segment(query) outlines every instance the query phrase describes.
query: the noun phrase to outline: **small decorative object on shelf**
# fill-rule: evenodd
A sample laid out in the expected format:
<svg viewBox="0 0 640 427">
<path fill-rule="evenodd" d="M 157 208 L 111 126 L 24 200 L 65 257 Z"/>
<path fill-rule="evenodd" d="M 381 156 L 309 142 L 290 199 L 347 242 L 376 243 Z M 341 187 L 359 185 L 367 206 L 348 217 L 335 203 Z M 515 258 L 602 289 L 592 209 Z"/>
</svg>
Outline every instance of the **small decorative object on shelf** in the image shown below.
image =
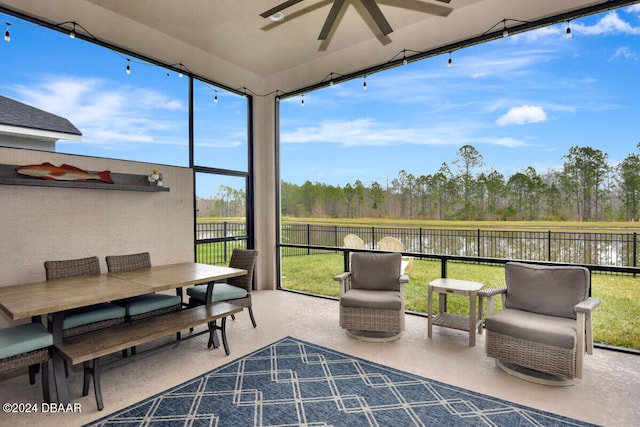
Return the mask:
<svg viewBox="0 0 640 427">
<path fill-rule="evenodd" d="M 154 186 L 162 187 L 164 186 L 162 173 L 159 173 L 158 169 L 154 168 L 151 173 L 148 177 L 149 185 Z"/>
</svg>

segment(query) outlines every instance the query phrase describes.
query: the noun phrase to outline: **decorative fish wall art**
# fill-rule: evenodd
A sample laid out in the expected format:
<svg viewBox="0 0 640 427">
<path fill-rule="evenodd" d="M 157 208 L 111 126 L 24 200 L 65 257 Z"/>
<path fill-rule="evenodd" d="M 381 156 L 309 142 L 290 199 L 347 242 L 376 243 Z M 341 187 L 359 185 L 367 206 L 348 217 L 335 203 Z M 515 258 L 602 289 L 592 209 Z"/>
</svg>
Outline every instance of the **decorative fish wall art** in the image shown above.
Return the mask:
<svg viewBox="0 0 640 427">
<path fill-rule="evenodd" d="M 20 174 L 39 178 L 47 180 L 74 181 L 79 182 L 84 182 L 88 180 L 96 180 L 110 184 L 114 183 L 110 175 L 110 171 L 107 170 L 99 172 L 89 172 L 71 165 L 63 164 L 59 167 L 47 162 L 41 164 L 20 166 L 16 167 L 16 172 Z"/>
</svg>

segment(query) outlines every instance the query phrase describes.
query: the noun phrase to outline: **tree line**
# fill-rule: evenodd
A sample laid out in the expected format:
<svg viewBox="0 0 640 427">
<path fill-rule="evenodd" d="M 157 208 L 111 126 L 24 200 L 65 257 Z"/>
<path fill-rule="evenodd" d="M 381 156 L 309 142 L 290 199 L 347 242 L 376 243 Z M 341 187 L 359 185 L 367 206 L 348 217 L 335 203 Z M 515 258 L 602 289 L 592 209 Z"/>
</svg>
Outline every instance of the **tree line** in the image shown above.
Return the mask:
<svg viewBox="0 0 640 427">
<path fill-rule="evenodd" d="M 463 145 L 457 152 L 456 158 L 449 164 L 445 161 L 435 173 L 417 176 L 402 170 L 394 178 L 384 185 L 374 181 L 367 183 L 358 180 L 343 187 L 308 181 L 301 185 L 285 182 L 281 182 L 281 211 L 283 216 L 306 217 L 369 217 L 435 220 L 533 220 L 638 221 L 640 205 L 640 154 L 631 153 L 618 165 L 608 164 L 608 153 L 589 147 L 572 146 L 563 157 L 563 167 L 558 170 L 552 169 L 540 173 L 530 166 L 507 177 L 495 169 L 483 170 L 484 164 L 482 154 L 471 145 Z"/>
</svg>

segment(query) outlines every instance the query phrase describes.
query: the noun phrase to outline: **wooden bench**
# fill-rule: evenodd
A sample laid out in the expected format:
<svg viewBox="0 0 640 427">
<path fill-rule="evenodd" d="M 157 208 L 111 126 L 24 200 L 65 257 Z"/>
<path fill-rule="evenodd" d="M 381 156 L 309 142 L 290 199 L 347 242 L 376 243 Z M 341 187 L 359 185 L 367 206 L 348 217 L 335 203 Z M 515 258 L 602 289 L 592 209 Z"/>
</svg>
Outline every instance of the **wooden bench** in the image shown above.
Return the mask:
<svg viewBox="0 0 640 427">
<path fill-rule="evenodd" d="M 223 302 L 209 304 L 144 319 L 128 324 L 121 325 L 91 333 L 81 335 L 67 339 L 56 345 L 56 350 L 73 365 L 84 363 L 84 379 L 83 396 L 88 395 L 89 379 L 93 376 L 96 401 L 99 411 L 104 407 L 101 392 L 99 362 L 100 357 L 114 353 L 170 335 L 189 328 L 207 323 L 210 331 L 209 346 L 217 347 L 217 338 L 215 331 L 220 329 L 225 352 L 228 356 L 229 349 L 226 337 L 226 318 L 243 310 L 242 307 Z M 221 319 L 221 325 L 217 326 L 214 321 Z"/>
</svg>

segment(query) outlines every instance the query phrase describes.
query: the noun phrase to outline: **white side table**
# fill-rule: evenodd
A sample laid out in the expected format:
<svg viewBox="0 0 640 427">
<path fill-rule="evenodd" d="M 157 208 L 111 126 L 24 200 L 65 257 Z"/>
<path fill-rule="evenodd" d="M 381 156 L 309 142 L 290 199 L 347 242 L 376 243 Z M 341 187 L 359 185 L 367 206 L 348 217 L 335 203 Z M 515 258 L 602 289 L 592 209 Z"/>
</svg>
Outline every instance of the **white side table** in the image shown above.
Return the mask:
<svg viewBox="0 0 640 427">
<path fill-rule="evenodd" d="M 463 280 L 443 278 L 439 278 L 429 283 L 428 288 L 428 337 L 432 337 L 432 325 L 467 331 L 469 332 L 469 346 L 475 346 L 476 330 L 479 321 L 477 316 L 476 301 L 477 292 L 485 285 L 477 282 Z M 470 305 L 468 317 L 446 312 L 445 303 L 447 294 L 453 294 L 457 295 L 468 296 Z M 433 292 L 439 293 L 439 315 L 433 316 Z"/>
</svg>

